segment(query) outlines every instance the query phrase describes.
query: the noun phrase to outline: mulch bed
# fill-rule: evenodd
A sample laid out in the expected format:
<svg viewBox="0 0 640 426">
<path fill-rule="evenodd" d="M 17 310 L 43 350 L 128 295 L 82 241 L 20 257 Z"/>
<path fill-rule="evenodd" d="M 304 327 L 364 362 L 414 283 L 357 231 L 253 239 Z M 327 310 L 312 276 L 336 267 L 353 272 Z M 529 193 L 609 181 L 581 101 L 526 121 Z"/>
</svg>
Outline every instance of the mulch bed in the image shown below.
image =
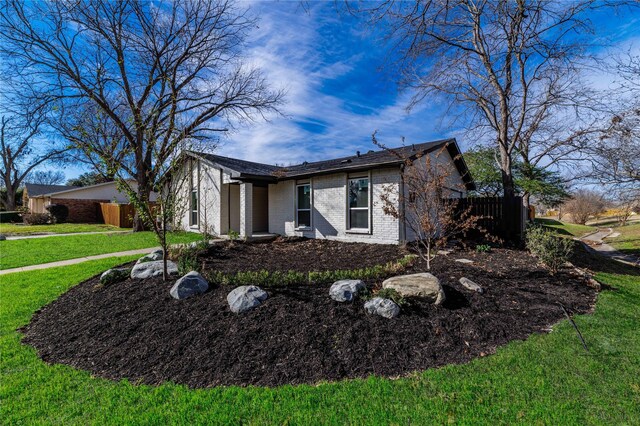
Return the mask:
<svg viewBox="0 0 640 426">
<path fill-rule="evenodd" d="M 595 302 L 596 292 L 567 271 L 552 276 L 524 251 L 495 249 L 490 253 L 456 251 L 433 261 L 432 271 L 444 284 L 447 300 L 443 306 L 435 306 L 416 300 L 404 307 L 400 316 L 392 320 L 365 314 L 362 301 L 341 305 L 328 297 L 328 286 L 304 286 L 284 288 L 267 288 L 270 298 L 253 311 L 239 315 L 230 312 L 226 300 L 230 287 L 214 288 L 202 295 L 179 301 L 169 297 L 170 282 L 164 283 L 160 279 L 132 280 L 96 289 L 98 276 L 78 285 L 35 314 L 30 324 L 22 328 L 23 342 L 33 346 L 46 362 L 70 365 L 102 377 L 154 384 L 170 381 L 196 387 L 223 385 L 252 385 L 271 386 L 329 381 L 373 375 L 396 377 L 427 368 L 468 361 L 494 352 L 497 347 L 515 339 L 524 339 L 532 333 L 544 332 L 563 317 L 560 302 L 572 313 L 588 313 Z M 246 268 L 256 270 L 269 267 L 305 271 L 313 268 L 338 269 L 396 260 L 402 253 L 399 247 L 331 242 L 294 241 L 269 244 L 240 244 L 211 250 L 206 265 L 231 272 Z M 484 295 L 469 292 L 457 282 L 464 275 L 486 288 Z M 454 262 L 461 256 L 475 261 L 470 265 Z M 408 272 L 424 271 L 424 266 L 418 262 Z"/>
</svg>

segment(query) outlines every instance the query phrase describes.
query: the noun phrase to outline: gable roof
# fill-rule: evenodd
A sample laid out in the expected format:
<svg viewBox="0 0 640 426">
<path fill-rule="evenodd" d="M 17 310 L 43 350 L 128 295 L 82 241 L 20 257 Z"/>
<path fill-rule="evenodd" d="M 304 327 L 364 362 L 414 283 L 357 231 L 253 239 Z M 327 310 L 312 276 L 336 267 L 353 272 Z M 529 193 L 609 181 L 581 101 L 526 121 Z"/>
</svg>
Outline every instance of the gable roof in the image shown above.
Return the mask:
<svg viewBox="0 0 640 426">
<path fill-rule="evenodd" d="M 454 138 L 435 141 L 376 151 L 369 151 L 351 156 L 314 162 L 306 162 L 297 165 L 282 167 L 247 161 L 216 155 L 191 151 L 187 151 L 187 154 L 198 157 L 207 161 L 213 165 L 221 168 L 230 173 L 235 180 L 260 180 L 274 181 L 309 177 L 324 174 L 354 171 L 385 167 L 400 166 L 406 158 L 416 157 L 436 150 L 445 146 L 453 160 L 456 168 L 465 183 L 466 188 L 470 190 L 475 189 L 475 185 Z"/>
<path fill-rule="evenodd" d="M 39 184 L 25 183 L 26 190 L 29 197 L 33 197 L 42 195 L 46 195 L 72 189 L 81 188 L 67 185 L 43 185 Z"/>
</svg>

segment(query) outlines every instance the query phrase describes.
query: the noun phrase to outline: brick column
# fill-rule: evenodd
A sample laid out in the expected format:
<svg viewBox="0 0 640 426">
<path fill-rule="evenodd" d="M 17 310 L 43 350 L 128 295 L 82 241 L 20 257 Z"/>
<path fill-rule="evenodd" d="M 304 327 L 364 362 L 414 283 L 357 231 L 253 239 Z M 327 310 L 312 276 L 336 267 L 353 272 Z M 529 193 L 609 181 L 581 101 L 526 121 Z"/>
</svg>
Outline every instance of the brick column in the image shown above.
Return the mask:
<svg viewBox="0 0 640 426">
<path fill-rule="evenodd" d="M 253 197 L 253 185 L 250 183 L 242 183 L 240 186 L 240 236 L 243 238 L 249 238 L 252 234 L 252 219 Z"/>
</svg>

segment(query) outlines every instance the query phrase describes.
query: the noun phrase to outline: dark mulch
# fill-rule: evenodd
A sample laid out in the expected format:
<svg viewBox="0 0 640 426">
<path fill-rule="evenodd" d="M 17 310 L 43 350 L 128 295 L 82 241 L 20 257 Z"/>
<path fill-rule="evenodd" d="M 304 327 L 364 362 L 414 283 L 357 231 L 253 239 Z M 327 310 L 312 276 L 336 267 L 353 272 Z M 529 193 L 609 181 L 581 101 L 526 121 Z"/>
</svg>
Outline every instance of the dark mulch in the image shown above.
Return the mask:
<svg viewBox="0 0 640 426">
<path fill-rule="evenodd" d="M 278 238 L 272 242 L 223 244 L 212 245 L 204 259 L 206 269 L 218 270 L 227 273 L 235 273 L 241 271 L 257 271 L 261 270 L 278 271 L 287 271 L 292 270 L 303 272 L 362 268 L 371 267 L 401 258 L 406 252 L 396 245 L 384 245 L 342 242 L 317 239 L 291 238 Z"/>
<path fill-rule="evenodd" d="M 596 292 L 567 272 L 552 276 L 524 251 L 497 249 L 490 253 L 458 252 L 435 259 L 432 272 L 443 281 L 448 300 L 443 306 L 433 306 L 416 300 L 406 307 L 398 318 L 391 320 L 365 314 L 362 300 L 352 304 L 339 304 L 328 298 L 328 286 L 267 289 L 271 297 L 261 306 L 247 314 L 235 315 L 229 311 L 226 296 L 231 288 L 215 288 L 200 296 L 180 301 L 171 298 L 168 291 L 172 284 L 157 279 L 125 282 L 96 289 L 97 277 L 78 285 L 35 314 L 31 323 L 23 328 L 24 342 L 35 347 L 44 361 L 70 365 L 110 379 L 124 378 L 151 384 L 172 381 L 194 387 L 222 385 L 275 385 L 305 383 L 376 375 L 393 377 L 436 366 L 463 362 L 494 352 L 498 346 L 545 330 L 564 316 L 559 301 L 572 313 L 588 313 L 595 302 Z M 359 245 L 361 252 L 338 243 L 329 243 L 344 247 L 330 256 L 308 250 L 314 244 L 304 240 L 284 249 L 268 244 L 229 249 L 247 255 L 233 265 L 211 259 L 211 264 L 231 272 L 239 267 L 257 269 L 274 264 L 289 270 L 294 265 L 305 270 L 313 259 L 323 259 L 323 268 L 345 267 L 344 258 L 350 259 L 352 268 L 357 260 L 393 261 L 399 253 L 396 247 Z M 457 281 L 464 275 L 488 289 L 484 295 L 467 292 Z M 477 262 L 467 266 L 453 260 L 460 256 Z M 305 260 L 284 258 L 283 250 Z M 424 270 L 419 263 L 410 272 Z"/>
</svg>

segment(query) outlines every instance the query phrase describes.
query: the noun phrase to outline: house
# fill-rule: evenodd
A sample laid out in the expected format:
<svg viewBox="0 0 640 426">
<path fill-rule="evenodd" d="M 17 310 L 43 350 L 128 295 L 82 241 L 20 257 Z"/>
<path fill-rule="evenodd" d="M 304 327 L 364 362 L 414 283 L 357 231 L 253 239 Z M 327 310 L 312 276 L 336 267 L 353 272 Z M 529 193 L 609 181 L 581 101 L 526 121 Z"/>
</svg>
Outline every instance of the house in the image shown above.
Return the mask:
<svg viewBox="0 0 640 426">
<path fill-rule="evenodd" d="M 397 243 L 413 239 L 407 226 L 400 220 L 384 213 L 380 197 L 387 186 L 391 185 L 396 191 L 403 190 L 402 178 L 404 163 L 402 157 L 416 157 L 429 154 L 437 161 L 444 161 L 451 169 L 451 187 L 457 196 L 463 197 L 474 185 L 455 139 L 448 139 L 397 148 L 393 150 L 373 151 L 348 157 L 316 162 L 305 162 L 296 166 L 281 167 L 185 150 L 178 175 L 182 177 L 179 189 L 186 201 L 184 210 L 178 216 L 177 225 L 187 230 L 222 235 L 234 231 L 247 238 L 264 234 L 272 234 L 376 243 Z"/>
<path fill-rule="evenodd" d="M 102 222 L 99 203 L 129 203 L 129 197 L 117 188 L 116 182 L 107 182 L 94 185 L 81 187 L 54 185 L 25 184 L 25 188 L 23 196 L 23 204 L 28 207 L 31 213 L 46 213 L 46 207 L 51 204 L 65 204 L 69 209 L 68 221 L 78 223 L 91 223 Z M 151 201 L 155 201 L 157 194 L 151 193 Z"/>
</svg>

